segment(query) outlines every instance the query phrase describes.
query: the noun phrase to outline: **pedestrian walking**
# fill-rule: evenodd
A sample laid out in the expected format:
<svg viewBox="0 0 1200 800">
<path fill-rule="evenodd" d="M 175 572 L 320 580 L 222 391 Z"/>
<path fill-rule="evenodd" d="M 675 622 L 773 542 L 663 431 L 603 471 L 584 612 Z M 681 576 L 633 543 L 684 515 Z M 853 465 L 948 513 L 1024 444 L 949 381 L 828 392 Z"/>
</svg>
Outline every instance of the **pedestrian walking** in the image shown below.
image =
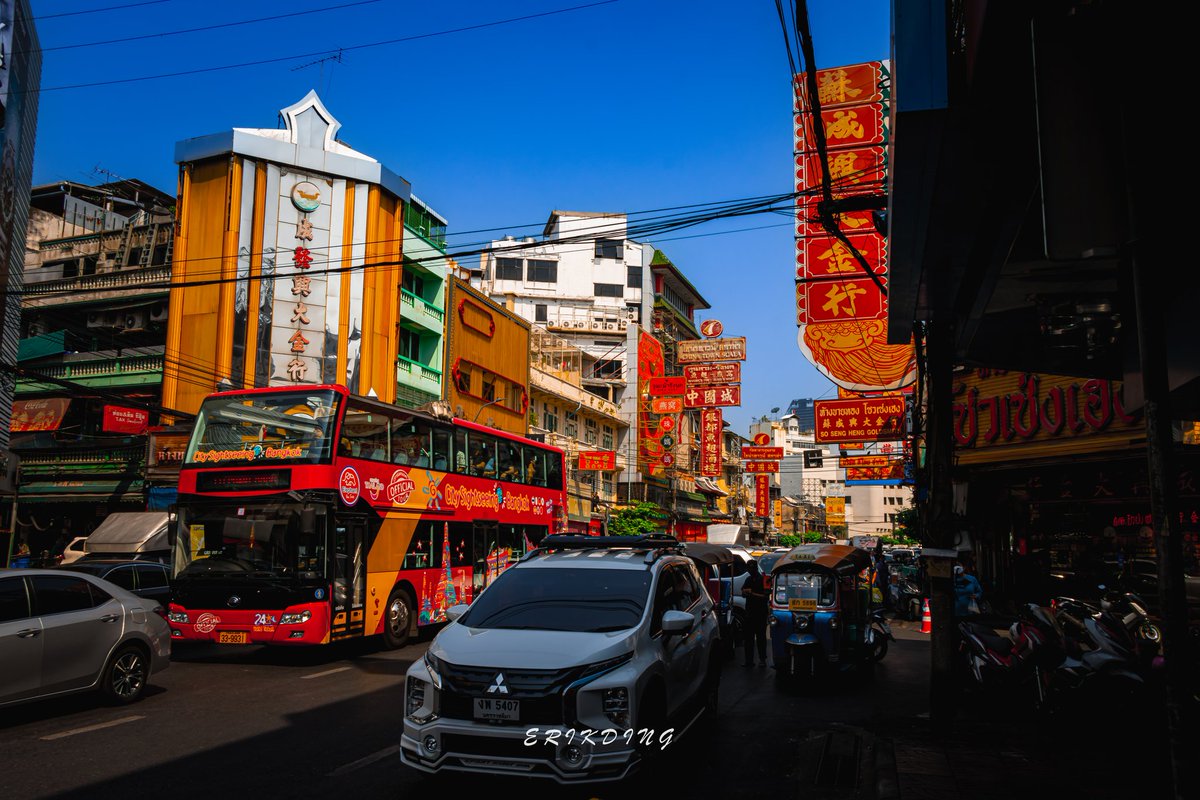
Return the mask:
<svg viewBox="0 0 1200 800">
<path fill-rule="evenodd" d="M 955 606 L 955 614 L 958 618 L 980 613 L 980 601 L 982 597 L 982 588 L 978 579 L 973 575 L 965 571 L 961 564 L 954 567 Z"/>
<path fill-rule="evenodd" d="M 757 649 L 759 664 L 764 666 L 768 663 L 766 655 L 767 649 L 766 635 L 768 612 L 768 591 L 765 577 L 760 572 L 758 562 L 752 559 L 747 564 L 748 572 L 746 580 L 743 586 L 742 593 L 746 600 L 745 626 L 744 631 L 745 666 L 753 666 L 755 649 Z"/>
</svg>

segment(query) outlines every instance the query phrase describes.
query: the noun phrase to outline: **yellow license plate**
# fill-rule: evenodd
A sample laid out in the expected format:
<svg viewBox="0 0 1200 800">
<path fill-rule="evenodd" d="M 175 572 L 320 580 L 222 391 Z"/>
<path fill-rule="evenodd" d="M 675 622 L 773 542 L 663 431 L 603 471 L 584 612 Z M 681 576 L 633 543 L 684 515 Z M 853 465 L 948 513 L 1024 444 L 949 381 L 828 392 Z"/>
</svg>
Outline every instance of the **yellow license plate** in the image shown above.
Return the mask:
<svg viewBox="0 0 1200 800">
<path fill-rule="evenodd" d="M 790 598 L 788 605 L 789 611 L 814 611 L 817 606 L 816 599 L 810 598 Z"/>
<path fill-rule="evenodd" d="M 223 644 L 245 644 L 249 643 L 249 633 L 242 631 L 237 632 L 219 632 L 217 642 Z"/>
</svg>

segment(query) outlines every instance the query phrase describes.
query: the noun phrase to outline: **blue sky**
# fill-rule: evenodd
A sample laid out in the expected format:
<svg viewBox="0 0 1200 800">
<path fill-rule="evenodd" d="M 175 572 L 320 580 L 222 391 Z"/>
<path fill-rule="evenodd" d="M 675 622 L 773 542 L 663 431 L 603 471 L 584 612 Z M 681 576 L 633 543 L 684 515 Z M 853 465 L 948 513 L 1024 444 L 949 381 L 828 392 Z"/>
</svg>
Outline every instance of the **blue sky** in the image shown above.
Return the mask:
<svg viewBox="0 0 1200 800">
<path fill-rule="evenodd" d="M 341 62 L 295 68 L 320 57 L 314 55 L 257 66 L 130 83 L 60 90 L 53 87 L 146 76 L 311 53 L 442 31 L 581 5 L 587 0 L 426 3 L 386 0 L 255 24 L 121 43 L 53 50 L 67 46 L 345 5 L 355 0 L 163 0 L 132 8 L 73 16 L 52 16 L 138 0 L 31 0 L 44 55 L 34 182 L 107 180 L 96 168 L 175 192 L 174 142 L 235 127 L 275 127 L 278 112 L 314 87 L 343 126 L 338 137 L 411 181 L 415 193 L 450 220 L 451 248 L 477 243 L 481 234 L 456 233 L 498 227 L 516 235 L 537 235 L 551 210 L 633 211 L 791 192 L 793 179 L 790 70 L 775 5 L 769 0 L 625 0 L 535 19 L 346 52 Z M 650 240 L 676 263 L 714 307 L 702 315 L 722 319 L 727 335 L 748 337 L 741 409 L 726 409 L 726 419 L 743 434 L 752 419 L 797 397 L 832 397 L 833 385 L 804 360 L 795 343 L 792 226 L 784 216 L 769 214 L 710 223 Z M 889 57 L 887 0 L 812 0 L 810 12 L 818 68 Z"/>
</svg>

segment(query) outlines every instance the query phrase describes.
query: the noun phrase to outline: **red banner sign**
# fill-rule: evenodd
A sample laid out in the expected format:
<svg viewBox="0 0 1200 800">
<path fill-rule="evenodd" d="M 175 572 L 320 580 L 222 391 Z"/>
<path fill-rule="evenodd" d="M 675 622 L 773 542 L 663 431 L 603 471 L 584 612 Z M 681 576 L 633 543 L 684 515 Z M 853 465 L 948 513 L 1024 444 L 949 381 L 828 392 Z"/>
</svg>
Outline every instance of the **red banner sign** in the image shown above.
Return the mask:
<svg viewBox="0 0 1200 800">
<path fill-rule="evenodd" d="M 27 432 L 56 430 L 61 424 L 71 401 L 66 398 L 40 398 L 42 399 L 18 400 L 13 402 L 10 424 L 10 432 Z"/>
<path fill-rule="evenodd" d="M 844 279 L 871 280 L 854 254 L 839 240 L 829 235 L 819 235 L 803 239 L 798 248 L 796 280 L 805 280 L 831 278 Z M 873 274 L 881 276 L 887 272 L 885 255 L 886 251 L 885 241 L 880 235 L 873 233 L 848 234 L 847 238 L 856 250 L 867 262 Z"/>
<path fill-rule="evenodd" d="M 654 397 L 651 401 L 651 409 L 654 414 L 677 414 L 682 412 L 684 408 L 682 397 Z"/>
<path fill-rule="evenodd" d="M 651 378 L 649 382 L 649 391 L 652 396 L 677 396 L 682 395 L 686 392 L 687 386 L 685 379 L 681 376 L 671 376 L 667 377 L 661 377 Z"/>
<path fill-rule="evenodd" d="M 875 467 L 850 467 L 846 469 L 846 484 L 861 481 L 892 480 L 900 480 L 904 478 L 904 464 L 902 460 L 897 460 L 885 466 Z"/>
<path fill-rule="evenodd" d="M 721 453 L 721 443 L 723 423 L 721 410 L 717 408 L 706 408 L 701 411 L 700 417 L 701 431 L 700 474 L 706 476 L 719 476 L 722 470 Z"/>
<path fill-rule="evenodd" d="M 580 452 L 578 458 L 578 469 L 582 471 L 612 471 L 616 469 L 616 460 L 614 452 L 606 451 L 588 451 L 584 452 Z"/>
<path fill-rule="evenodd" d="M 816 74 L 818 98 L 823 108 L 880 101 L 883 96 L 881 88 L 885 74 L 883 62 L 873 61 L 852 65 L 818 70 Z M 807 98 L 808 89 L 806 72 L 795 76 L 797 98 Z"/>
<path fill-rule="evenodd" d="M 800 326 L 816 322 L 844 322 L 850 320 L 887 319 L 887 301 L 872 279 L 864 277 L 854 279 L 825 281 L 796 284 L 797 302 L 797 321 Z"/>
<path fill-rule="evenodd" d="M 741 458 L 748 460 L 778 460 L 783 458 L 783 447 L 759 446 L 750 446 L 744 445 L 741 449 Z"/>
<path fill-rule="evenodd" d="M 682 363 L 694 363 L 718 361 L 738 361 L 746 359 L 746 337 L 733 337 L 719 339 L 697 340 L 688 340 L 680 341 L 677 346 L 677 362 Z"/>
<path fill-rule="evenodd" d="M 749 461 L 744 464 L 744 472 L 749 473 L 779 473 L 779 462 L 775 461 Z"/>
<path fill-rule="evenodd" d="M 755 499 L 755 509 L 758 516 L 765 517 L 770 514 L 770 478 L 765 475 L 758 475 L 755 479 L 756 484 Z"/>
<path fill-rule="evenodd" d="M 695 386 L 740 383 L 741 375 L 741 364 L 736 362 L 689 365 L 683 367 L 684 378 L 689 387 Z"/>
<path fill-rule="evenodd" d="M 116 406 L 107 405 L 103 406 L 102 432 L 140 434 L 144 432 L 149 422 L 149 412 L 141 409 L 134 409 Z"/>
<path fill-rule="evenodd" d="M 814 401 L 815 425 L 815 440 L 820 443 L 826 443 L 895 440 L 903 439 L 904 432 L 905 400 L 898 397 L 886 397 L 878 399 L 861 399 Z"/>
<path fill-rule="evenodd" d="M 650 401 L 646 399 L 650 392 L 650 383 L 664 374 L 664 356 L 662 344 L 646 331 L 639 331 L 637 358 L 638 362 L 638 470 L 653 477 L 662 473 L 662 458 L 664 451 L 660 441 L 663 431 L 659 421 L 670 418 L 652 413 Z"/>
<path fill-rule="evenodd" d="M 839 465 L 844 468 L 859 467 L 883 467 L 888 465 L 894 460 L 886 455 L 864 455 L 862 456 L 844 456 L 840 458 Z"/>
<path fill-rule="evenodd" d="M 685 393 L 684 398 L 685 408 L 697 408 L 723 406 L 740 406 L 740 384 L 732 386 L 719 386 L 692 388 Z"/>
</svg>

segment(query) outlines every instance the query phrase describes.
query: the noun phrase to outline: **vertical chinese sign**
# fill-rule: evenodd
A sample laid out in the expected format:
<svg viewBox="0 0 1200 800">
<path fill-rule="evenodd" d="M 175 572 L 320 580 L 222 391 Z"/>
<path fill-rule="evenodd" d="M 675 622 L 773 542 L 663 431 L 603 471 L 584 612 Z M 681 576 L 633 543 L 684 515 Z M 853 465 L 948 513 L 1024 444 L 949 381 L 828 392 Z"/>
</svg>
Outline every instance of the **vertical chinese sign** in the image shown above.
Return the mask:
<svg viewBox="0 0 1200 800">
<path fill-rule="evenodd" d="M 674 463 L 674 454 L 666 449 L 662 443 L 662 438 L 671 432 L 663 429 L 662 420 L 675 418 L 654 413 L 650 385 L 653 379 L 663 377 L 665 367 L 662 343 L 646 332 L 640 330 L 638 343 L 638 471 L 645 475 L 657 476 Z M 673 427 L 673 423 L 668 423 L 668 427 Z"/>
<path fill-rule="evenodd" d="M 755 503 L 756 515 L 764 518 L 770 515 L 770 475 L 757 475 L 755 478 Z"/>
<path fill-rule="evenodd" d="M 721 448 L 722 429 L 723 425 L 722 412 L 719 408 L 704 408 L 701 412 L 701 476 L 720 476 L 722 471 Z"/>
<path fill-rule="evenodd" d="M 313 275 L 314 252 L 326 253 L 328 248 L 330 206 L 324 198 L 322 189 L 314 180 L 299 180 L 288 189 L 291 204 L 280 203 L 277 230 L 277 246 L 273 254 L 277 277 L 274 283 L 271 348 L 271 385 L 321 381 L 325 345 L 324 336 L 326 285 L 323 263 Z"/>
<path fill-rule="evenodd" d="M 818 203 L 823 200 L 822 166 L 813 135 L 814 122 L 805 74 L 795 76 L 795 134 L 794 161 L 797 194 L 795 279 L 799 346 L 805 357 L 838 386 L 857 391 L 891 390 L 914 382 L 917 373 L 913 345 L 887 345 L 887 240 L 876 231 L 870 211 L 840 212 L 833 217 L 844 242 L 821 224 Z M 886 153 L 891 80 L 886 61 L 868 63 L 817 71 L 820 119 L 826 142 L 826 161 L 834 200 L 886 194 Z M 868 273 L 855 253 L 860 255 L 878 283 Z"/>
</svg>

